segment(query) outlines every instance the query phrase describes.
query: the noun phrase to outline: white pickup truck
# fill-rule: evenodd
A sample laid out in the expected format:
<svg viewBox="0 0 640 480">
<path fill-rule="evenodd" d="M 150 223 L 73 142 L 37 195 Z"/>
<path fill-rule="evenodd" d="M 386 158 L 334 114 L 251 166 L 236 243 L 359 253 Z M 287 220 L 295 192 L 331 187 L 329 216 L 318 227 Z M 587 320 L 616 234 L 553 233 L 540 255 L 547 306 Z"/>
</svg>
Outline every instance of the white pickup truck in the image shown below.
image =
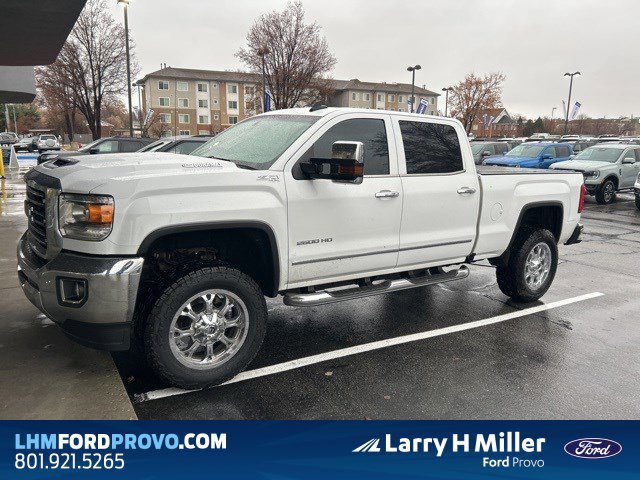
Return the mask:
<svg viewBox="0 0 640 480">
<path fill-rule="evenodd" d="M 139 344 L 158 375 L 169 384 L 191 389 L 225 382 L 246 367 L 260 349 L 267 324 L 266 297 L 283 296 L 285 304 L 298 307 L 318 305 L 465 278 L 470 273 L 465 264 L 488 259 L 496 268 L 498 287 L 515 301 L 533 301 L 544 295 L 556 274 L 558 243 L 578 243 L 582 227 L 579 223 L 585 192 L 581 173 L 496 167 L 476 167 L 464 129 L 455 119 L 397 112 L 315 107 L 272 112 L 252 117 L 218 135 L 189 156 L 161 153 L 61 157 L 38 166 L 26 175 L 28 230 L 18 244 L 19 279 L 27 298 L 77 342 L 96 348 L 122 350 Z"/>
</svg>

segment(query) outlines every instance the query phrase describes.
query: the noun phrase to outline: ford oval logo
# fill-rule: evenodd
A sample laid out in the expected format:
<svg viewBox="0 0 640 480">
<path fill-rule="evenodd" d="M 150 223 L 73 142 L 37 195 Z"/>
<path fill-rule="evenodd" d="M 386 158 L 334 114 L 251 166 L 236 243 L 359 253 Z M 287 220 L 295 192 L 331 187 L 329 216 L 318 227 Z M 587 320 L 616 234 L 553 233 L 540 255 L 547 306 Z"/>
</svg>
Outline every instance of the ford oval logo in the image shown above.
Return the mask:
<svg viewBox="0 0 640 480">
<path fill-rule="evenodd" d="M 597 459 L 606 458 L 617 455 L 622 451 L 622 447 L 619 443 L 612 440 L 601 438 L 582 438 L 567 443 L 564 447 L 566 453 L 575 457 L 590 459 Z"/>
</svg>

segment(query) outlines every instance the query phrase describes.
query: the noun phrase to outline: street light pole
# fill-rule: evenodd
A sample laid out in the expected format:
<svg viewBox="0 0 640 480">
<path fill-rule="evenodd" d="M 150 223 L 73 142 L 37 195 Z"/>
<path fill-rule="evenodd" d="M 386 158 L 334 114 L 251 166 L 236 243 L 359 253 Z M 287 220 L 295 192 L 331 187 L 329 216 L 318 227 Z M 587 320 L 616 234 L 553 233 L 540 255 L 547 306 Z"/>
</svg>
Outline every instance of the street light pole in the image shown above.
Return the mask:
<svg viewBox="0 0 640 480">
<path fill-rule="evenodd" d="M 446 118 L 448 111 L 448 97 L 449 91 L 453 90 L 453 87 L 446 87 L 441 89 L 443 90 L 441 91 L 445 91 L 445 111 L 444 115 Z"/>
<path fill-rule="evenodd" d="M 129 123 L 129 127 L 130 137 L 134 137 L 133 126 L 132 95 L 131 84 L 130 48 L 129 36 L 128 17 L 128 12 L 129 0 L 117 0 L 119 4 L 123 4 L 124 8 L 125 40 L 126 44 L 127 80 L 128 90 Z"/>
<path fill-rule="evenodd" d="M 421 69 L 421 65 L 417 65 L 413 66 L 409 66 L 406 70 L 412 72 L 412 77 L 411 98 L 411 110 L 410 108 L 411 113 L 414 113 L 414 103 L 415 79 L 415 71 Z"/>
<path fill-rule="evenodd" d="M 261 56 L 262 60 L 262 81 L 263 85 L 262 94 L 262 109 L 263 113 L 265 112 L 266 100 L 266 73 L 265 58 L 270 52 L 267 46 L 263 46 L 259 48 L 257 53 Z"/>
<path fill-rule="evenodd" d="M 574 76 L 579 76 L 582 74 L 578 71 L 572 73 L 565 73 L 564 76 L 566 77 L 570 77 L 570 84 L 568 98 L 565 115 L 565 120 L 564 135 L 567 135 L 568 129 L 569 112 L 571 107 L 571 103 L 572 85 Z"/>
</svg>

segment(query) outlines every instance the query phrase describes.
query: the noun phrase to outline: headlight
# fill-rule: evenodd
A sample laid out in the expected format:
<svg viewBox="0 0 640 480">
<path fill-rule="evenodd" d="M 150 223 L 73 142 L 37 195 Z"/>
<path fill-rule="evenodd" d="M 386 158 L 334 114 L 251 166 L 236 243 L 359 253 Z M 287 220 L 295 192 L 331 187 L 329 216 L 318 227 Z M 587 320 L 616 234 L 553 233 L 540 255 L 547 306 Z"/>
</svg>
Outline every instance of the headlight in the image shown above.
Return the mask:
<svg viewBox="0 0 640 480">
<path fill-rule="evenodd" d="M 584 173 L 585 177 L 593 179 L 597 178 L 600 176 L 600 172 L 598 171 L 589 171 Z"/>
<path fill-rule="evenodd" d="M 111 196 L 93 195 L 61 194 L 59 198 L 59 230 L 63 237 L 81 240 L 97 241 L 104 240 L 111 232 L 113 223 L 114 201 Z"/>
</svg>

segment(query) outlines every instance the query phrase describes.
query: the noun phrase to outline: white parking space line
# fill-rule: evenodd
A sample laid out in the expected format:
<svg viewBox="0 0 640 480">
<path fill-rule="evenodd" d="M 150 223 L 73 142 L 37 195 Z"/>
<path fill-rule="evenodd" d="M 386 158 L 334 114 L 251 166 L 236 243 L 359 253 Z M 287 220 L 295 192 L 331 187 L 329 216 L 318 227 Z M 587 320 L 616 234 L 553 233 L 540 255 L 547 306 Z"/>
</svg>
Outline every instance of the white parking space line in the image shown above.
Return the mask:
<svg viewBox="0 0 640 480">
<path fill-rule="evenodd" d="M 275 374 L 323 362 L 357 354 L 441 336 L 495 324 L 576 303 L 603 296 L 605 294 L 598 292 L 591 293 L 525 309 L 485 319 L 427 331 L 354 346 L 301 358 L 240 373 L 235 377 L 222 385 L 226 385 Z M 185 390 L 177 388 L 169 388 L 152 391 L 136 396 L 134 404 L 193 392 L 199 390 Z"/>
</svg>

